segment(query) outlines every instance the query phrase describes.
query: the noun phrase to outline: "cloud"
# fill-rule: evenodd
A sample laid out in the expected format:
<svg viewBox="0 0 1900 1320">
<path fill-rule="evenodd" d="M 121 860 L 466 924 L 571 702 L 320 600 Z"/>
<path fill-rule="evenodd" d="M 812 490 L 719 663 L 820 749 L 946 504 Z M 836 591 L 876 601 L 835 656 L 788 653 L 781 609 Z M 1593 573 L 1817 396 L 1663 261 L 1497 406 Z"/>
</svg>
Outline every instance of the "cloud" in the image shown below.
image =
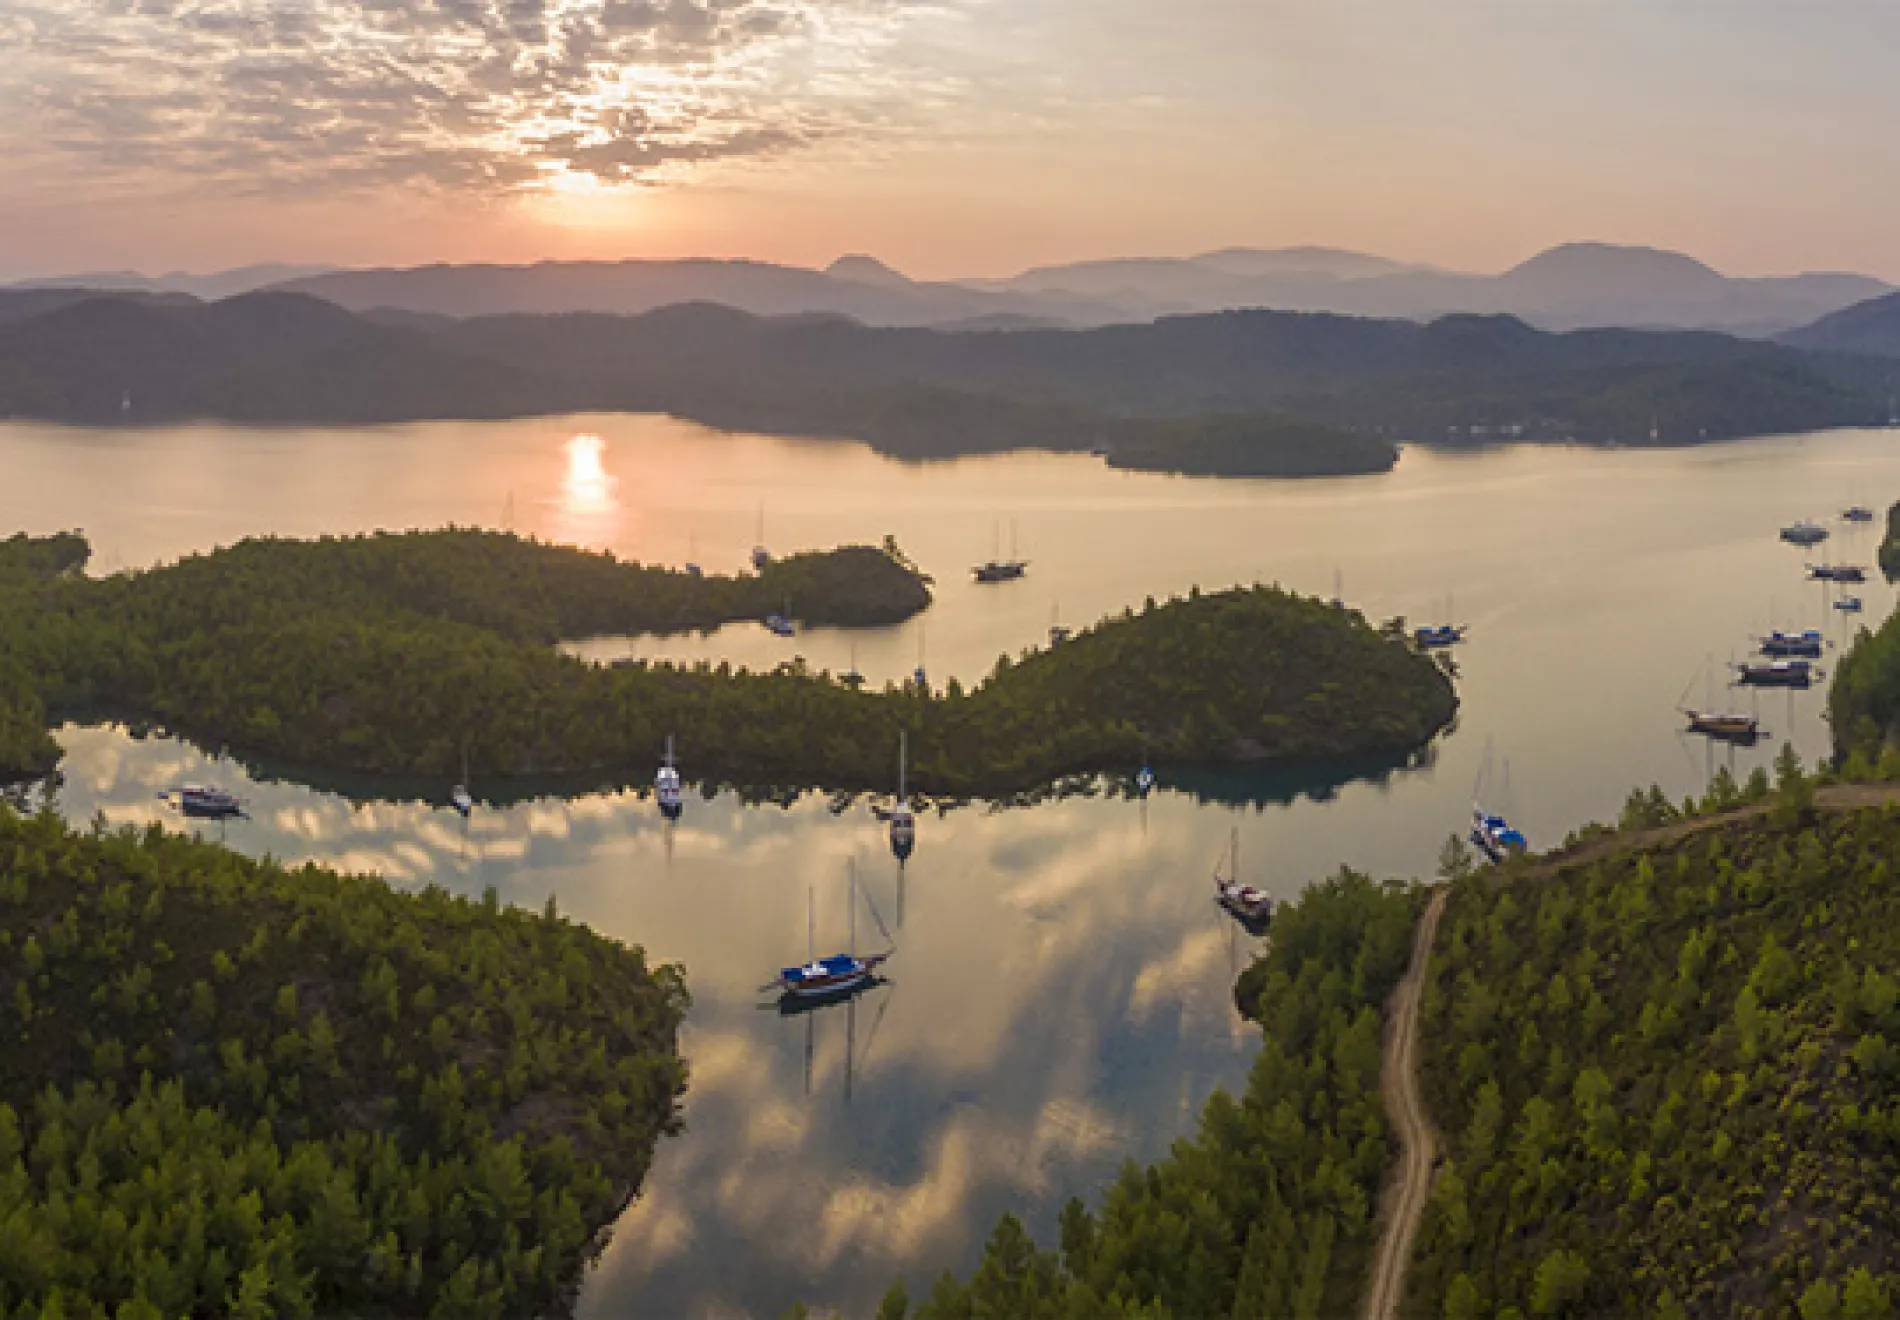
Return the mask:
<svg viewBox="0 0 1900 1320">
<path fill-rule="evenodd" d="M 495 196 L 569 184 L 658 184 L 706 162 L 776 156 L 819 141 L 886 131 L 907 114 L 906 80 L 883 60 L 908 22 L 929 9 L 917 0 L 64 0 L 0 0 L 0 150 L 54 157 L 82 174 L 161 179 L 243 193 L 321 193 L 404 185 Z"/>
</svg>

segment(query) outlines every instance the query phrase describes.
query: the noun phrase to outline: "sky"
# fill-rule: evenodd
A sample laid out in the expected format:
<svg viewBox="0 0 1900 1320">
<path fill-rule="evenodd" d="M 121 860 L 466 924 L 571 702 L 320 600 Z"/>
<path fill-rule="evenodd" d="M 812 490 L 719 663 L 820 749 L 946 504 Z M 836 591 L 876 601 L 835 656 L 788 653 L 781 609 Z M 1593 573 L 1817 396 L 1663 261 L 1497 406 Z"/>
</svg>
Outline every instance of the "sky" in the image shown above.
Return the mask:
<svg viewBox="0 0 1900 1320">
<path fill-rule="evenodd" d="M 355 265 L 588 258 L 745 257 L 810 265 L 864 250 L 918 277 L 1004 275 L 1039 263 L 1317 242 L 1466 270 L 1501 270 L 1556 242 L 1589 239 L 1680 248 L 1736 275 L 1848 268 L 1900 281 L 1900 83 L 1888 66 L 1900 43 L 1900 6 L 1882 0 L 759 0 L 0 0 L 0 277 L 121 268 L 213 270 L 267 260 Z"/>
</svg>

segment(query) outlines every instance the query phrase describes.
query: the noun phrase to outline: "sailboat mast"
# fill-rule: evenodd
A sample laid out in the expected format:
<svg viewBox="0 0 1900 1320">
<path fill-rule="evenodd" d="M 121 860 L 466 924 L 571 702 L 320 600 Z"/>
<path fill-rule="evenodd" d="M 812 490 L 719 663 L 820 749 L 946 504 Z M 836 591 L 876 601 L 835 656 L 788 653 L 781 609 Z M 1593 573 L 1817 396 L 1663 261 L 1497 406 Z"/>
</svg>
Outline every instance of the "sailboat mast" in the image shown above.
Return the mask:
<svg viewBox="0 0 1900 1320">
<path fill-rule="evenodd" d="M 850 914 L 849 921 L 849 937 L 848 952 L 855 958 L 856 938 L 856 881 L 855 858 L 848 862 L 848 887 Z"/>
<path fill-rule="evenodd" d="M 808 886 L 808 962 L 815 962 L 815 886 Z"/>
<path fill-rule="evenodd" d="M 901 808 L 907 801 L 906 786 L 907 731 L 900 730 L 900 751 L 898 804 Z"/>
<path fill-rule="evenodd" d="M 1230 882 L 1238 883 L 1238 862 L 1239 832 L 1238 827 L 1234 827 L 1231 832 L 1230 845 Z"/>
</svg>

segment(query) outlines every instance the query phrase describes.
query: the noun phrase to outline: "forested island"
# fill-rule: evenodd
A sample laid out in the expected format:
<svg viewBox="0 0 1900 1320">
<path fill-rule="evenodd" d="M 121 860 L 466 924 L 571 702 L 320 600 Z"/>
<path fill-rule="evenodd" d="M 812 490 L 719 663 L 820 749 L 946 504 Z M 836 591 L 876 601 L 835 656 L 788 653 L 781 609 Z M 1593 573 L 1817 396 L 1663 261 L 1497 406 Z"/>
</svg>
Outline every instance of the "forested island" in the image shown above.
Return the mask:
<svg viewBox="0 0 1900 1320">
<path fill-rule="evenodd" d="M 152 570 L 95 580 L 68 574 L 0 581 L 0 677 L 22 730 L 36 718 L 108 716 L 154 723 L 206 743 L 311 769 L 379 775 L 458 777 L 465 762 L 478 790 L 499 790 L 510 777 L 565 774 L 643 780 L 673 735 L 688 777 L 711 783 L 874 790 L 893 786 L 898 731 L 909 731 L 912 786 L 929 795 L 999 797 L 1038 790 L 1062 775 L 1154 764 L 1206 765 L 1410 756 L 1450 722 L 1457 702 L 1448 674 L 1396 629 L 1374 629 L 1360 615 L 1270 587 L 1241 588 L 1154 604 L 1105 621 L 1055 649 L 1007 658 L 976 688 L 858 690 L 792 663 L 763 675 L 711 664 L 594 666 L 549 645 L 563 634 L 690 626 L 770 598 L 788 580 L 828 582 L 791 602 L 795 615 L 866 619 L 928 599 L 915 571 L 884 550 L 787 559 L 754 583 L 696 579 L 490 533 L 451 531 L 300 542 L 257 540 Z"/>
<path fill-rule="evenodd" d="M 1371 474 L 1387 471 L 1398 461 L 1398 447 L 1382 437 L 1272 415 L 1250 414 L 1155 421 L 1117 433 L 1103 452 L 1110 467 L 1193 476 L 1282 477 Z"/>
<path fill-rule="evenodd" d="M 688 1000 L 679 971 L 558 917 L 427 891 L 412 895 L 312 866 L 291 870 L 159 830 L 76 832 L 49 814 L 28 818 L 0 810 L 0 1314 L 79 1320 L 165 1320 L 178 1316 L 449 1316 L 479 1320 L 551 1313 L 565 1302 L 608 1226 L 641 1183 L 659 1137 L 673 1129 L 686 1075 L 674 1042 Z"/>
</svg>

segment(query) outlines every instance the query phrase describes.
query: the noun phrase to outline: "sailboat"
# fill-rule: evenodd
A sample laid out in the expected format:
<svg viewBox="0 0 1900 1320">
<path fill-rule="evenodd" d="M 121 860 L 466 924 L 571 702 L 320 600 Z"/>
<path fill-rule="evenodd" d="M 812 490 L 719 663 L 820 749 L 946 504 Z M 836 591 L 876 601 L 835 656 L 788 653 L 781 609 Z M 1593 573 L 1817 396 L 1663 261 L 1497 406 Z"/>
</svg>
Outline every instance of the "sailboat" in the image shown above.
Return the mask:
<svg viewBox="0 0 1900 1320">
<path fill-rule="evenodd" d="M 1843 520 L 1852 523 L 1871 523 L 1876 519 L 1873 511 L 1865 506 L 1856 504 L 1848 507 L 1840 514 Z"/>
<path fill-rule="evenodd" d="M 1238 878 L 1238 827 L 1231 833 L 1227 875 L 1224 879 L 1217 864 L 1214 876 L 1217 902 L 1252 932 L 1270 923 L 1274 904 L 1270 896 L 1252 886 L 1241 883 Z"/>
<path fill-rule="evenodd" d="M 1419 626 L 1414 634 L 1417 645 L 1424 649 L 1443 649 L 1462 643 L 1465 639 L 1467 627 L 1449 622 L 1441 624 Z M 1448 594 L 1446 616 L 1452 615 L 1451 598 Z"/>
<path fill-rule="evenodd" d="M 684 567 L 686 573 L 690 578 L 703 578 L 703 569 L 697 561 L 696 546 L 696 534 L 689 533 L 688 559 Z"/>
<path fill-rule="evenodd" d="M 862 687 L 865 681 L 865 677 L 858 669 L 856 658 L 856 644 L 854 639 L 850 645 L 850 668 L 840 675 L 840 682 L 846 686 L 854 689 Z"/>
<path fill-rule="evenodd" d="M 244 817 L 246 813 L 243 800 L 220 787 L 188 784 L 179 788 L 172 797 L 179 811 L 189 818 L 224 820 Z"/>
<path fill-rule="evenodd" d="M 1148 764 L 1144 763 L 1137 772 L 1134 782 L 1138 796 L 1144 799 L 1148 797 L 1156 783 L 1156 777 L 1152 769 Z"/>
<path fill-rule="evenodd" d="M 1859 613 L 1863 607 L 1863 603 L 1860 597 L 1844 595 L 1833 603 L 1833 609 L 1846 613 Z"/>
<path fill-rule="evenodd" d="M 681 776 L 676 765 L 674 737 L 669 734 L 666 741 L 666 749 L 663 762 L 655 775 L 655 797 L 663 817 L 671 821 L 677 821 L 683 813 L 683 789 Z"/>
<path fill-rule="evenodd" d="M 1798 546 L 1809 547 L 1827 540 L 1830 534 L 1828 529 L 1810 520 L 1802 519 L 1781 528 L 1779 535 L 1782 541 Z"/>
<path fill-rule="evenodd" d="M 1866 581 L 1865 567 L 1848 564 L 1821 564 L 1808 566 L 1808 576 L 1811 581 L 1858 584 Z"/>
<path fill-rule="evenodd" d="M 906 862 L 914 850 L 916 835 L 916 822 L 908 799 L 906 778 L 907 764 L 907 731 L 900 731 L 899 766 L 899 780 L 897 800 L 889 815 L 889 834 L 891 850 L 900 862 Z"/>
<path fill-rule="evenodd" d="M 1750 745 L 1766 735 L 1760 727 L 1758 717 L 1746 714 L 1716 711 L 1713 692 L 1713 661 L 1711 657 L 1706 668 L 1706 708 L 1699 710 L 1682 705 L 1687 695 L 1687 686 L 1678 702 L 1678 711 L 1688 719 L 1688 731 L 1721 741 Z"/>
<path fill-rule="evenodd" d="M 1073 634 L 1071 629 L 1060 622 L 1060 615 L 1059 602 L 1052 606 L 1052 621 L 1048 631 L 1050 647 L 1058 646 L 1070 640 Z"/>
<path fill-rule="evenodd" d="M 930 691 L 929 682 L 924 662 L 925 650 L 925 625 L 920 621 L 918 625 L 918 663 L 914 672 L 912 682 L 916 692 L 928 695 Z"/>
<path fill-rule="evenodd" d="M 808 890 L 808 961 L 800 966 L 782 968 L 775 983 L 786 1000 L 807 1002 L 847 996 L 869 985 L 875 978 L 878 970 L 895 951 L 891 948 L 880 954 L 861 957 L 856 953 L 856 915 L 858 894 L 855 860 L 847 866 L 850 901 L 850 942 L 846 951 L 821 959 L 815 955 L 815 898 Z"/>
<path fill-rule="evenodd" d="M 1770 657 L 1799 657 L 1811 659 L 1819 658 L 1823 652 L 1825 640 L 1819 629 L 1807 629 L 1800 632 L 1787 632 L 1777 629 L 1759 639 L 1759 648 L 1762 655 Z"/>
<path fill-rule="evenodd" d="M 769 613 L 763 621 L 764 626 L 775 635 L 781 637 L 790 637 L 795 635 L 796 627 L 791 616 L 789 598 L 786 598 L 782 612 Z"/>
<path fill-rule="evenodd" d="M 1490 770 L 1490 750 L 1488 745 L 1474 790 L 1474 801 L 1470 839 L 1473 845 L 1493 863 L 1501 863 L 1510 856 L 1522 854 L 1529 849 L 1525 834 L 1510 825 L 1503 815 L 1485 810 L 1480 797 Z M 1504 775 L 1508 792 L 1509 765 L 1505 761 Z"/>
<path fill-rule="evenodd" d="M 1011 552 L 1009 558 L 1004 560 L 995 549 L 989 561 L 972 569 L 975 581 L 979 583 L 998 583 L 1022 579 L 1026 574 L 1027 562 L 1017 558 L 1015 521 L 1011 520 Z M 997 539 L 1000 543 L 1000 528 L 997 533 Z"/>
<path fill-rule="evenodd" d="M 764 544 L 764 509 L 761 503 L 758 514 L 756 542 L 751 554 L 751 562 L 754 569 L 762 572 L 771 561 L 771 554 Z"/>
<path fill-rule="evenodd" d="M 462 767 L 461 781 L 454 785 L 449 795 L 450 804 L 465 820 L 470 817 L 474 803 L 472 796 L 467 786 L 469 775 L 467 752 L 465 748 L 462 755 Z"/>
<path fill-rule="evenodd" d="M 1344 610 L 1347 606 L 1343 596 L 1343 573 L 1336 569 L 1334 576 L 1334 593 L 1329 603 L 1336 609 Z"/>
</svg>

